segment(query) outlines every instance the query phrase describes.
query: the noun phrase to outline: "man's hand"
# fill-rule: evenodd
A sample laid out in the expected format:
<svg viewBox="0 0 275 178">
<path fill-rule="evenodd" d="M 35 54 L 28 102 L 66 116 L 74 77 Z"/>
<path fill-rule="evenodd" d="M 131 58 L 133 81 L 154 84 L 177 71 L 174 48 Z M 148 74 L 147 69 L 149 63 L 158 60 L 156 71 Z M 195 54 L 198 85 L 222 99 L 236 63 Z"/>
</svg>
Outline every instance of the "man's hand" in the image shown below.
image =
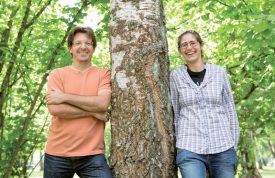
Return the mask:
<svg viewBox="0 0 275 178">
<path fill-rule="evenodd" d="M 93 116 L 98 119 L 103 121 L 108 122 L 109 120 L 109 113 L 108 112 L 105 112 L 101 113 L 92 113 L 92 117 Z"/>
<path fill-rule="evenodd" d="M 48 105 L 55 105 L 63 103 L 64 101 L 65 94 L 60 91 L 54 90 L 49 91 L 46 95 L 46 100 Z"/>
</svg>

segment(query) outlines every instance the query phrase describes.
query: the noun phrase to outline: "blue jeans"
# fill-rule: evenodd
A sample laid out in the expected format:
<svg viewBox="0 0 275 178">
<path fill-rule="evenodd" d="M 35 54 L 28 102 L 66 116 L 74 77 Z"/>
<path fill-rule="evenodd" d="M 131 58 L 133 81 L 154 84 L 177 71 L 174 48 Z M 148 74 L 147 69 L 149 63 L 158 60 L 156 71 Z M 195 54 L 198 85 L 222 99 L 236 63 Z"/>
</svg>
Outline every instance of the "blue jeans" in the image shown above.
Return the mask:
<svg viewBox="0 0 275 178">
<path fill-rule="evenodd" d="M 237 156 L 236 152 L 234 148 L 231 148 L 221 153 L 204 155 L 195 153 L 187 150 L 179 150 L 179 151 L 176 157 L 176 162 L 178 167 L 179 167 L 182 177 L 183 178 L 205 178 L 206 176 L 206 171 L 208 171 L 210 177 L 213 178 L 234 178 L 235 170 L 237 163 Z"/>
<path fill-rule="evenodd" d="M 50 155 L 45 153 L 44 164 L 44 178 L 73 178 L 73 177 L 75 173 L 81 178 L 112 178 L 112 174 L 110 169 L 105 158 L 104 154 L 93 155 L 89 156 L 71 157 L 66 157 L 56 156 Z"/>
</svg>

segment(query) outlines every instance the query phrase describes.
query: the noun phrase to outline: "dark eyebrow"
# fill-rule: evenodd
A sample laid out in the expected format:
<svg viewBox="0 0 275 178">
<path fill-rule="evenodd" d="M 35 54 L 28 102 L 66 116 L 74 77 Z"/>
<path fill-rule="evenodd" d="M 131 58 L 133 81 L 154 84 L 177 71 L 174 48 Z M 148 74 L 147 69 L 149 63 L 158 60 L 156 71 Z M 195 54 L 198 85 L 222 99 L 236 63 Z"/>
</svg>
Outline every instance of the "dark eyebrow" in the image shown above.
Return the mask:
<svg viewBox="0 0 275 178">
<path fill-rule="evenodd" d="M 190 41 L 181 43 L 181 44 L 193 42 L 198 42 L 194 40 L 192 40 Z"/>
</svg>

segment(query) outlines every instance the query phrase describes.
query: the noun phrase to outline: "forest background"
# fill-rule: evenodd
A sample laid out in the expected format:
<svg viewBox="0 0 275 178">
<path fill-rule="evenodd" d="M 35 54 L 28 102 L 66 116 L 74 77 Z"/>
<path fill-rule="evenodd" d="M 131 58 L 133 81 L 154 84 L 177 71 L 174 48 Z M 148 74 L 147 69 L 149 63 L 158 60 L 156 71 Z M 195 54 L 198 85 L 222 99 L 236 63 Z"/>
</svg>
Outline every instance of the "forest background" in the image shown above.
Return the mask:
<svg viewBox="0 0 275 178">
<path fill-rule="evenodd" d="M 80 1 L 73 5 L 61 6 L 57 0 L 32 0 L 10 1 L 0 0 L 0 74 L 0 177 L 27 177 L 31 174 L 33 154 L 37 151 L 43 151 L 44 146 L 50 121 L 50 116 L 47 111 L 44 98 L 45 92 L 45 86 L 49 72 L 53 69 L 71 64 L 70 56 L 66 47 L 66 38 L 71 28 L 78 24 L 84 24 L 83 19 L 97 21 L 95 29 L 98 42 L 98 46 L 93 58 L 93 64 L 100 67 L 110 68 L 109 35 L 110 5 L 108 0 Z M 241 137 L 238 152 L 239 161 L 238 170 L 239 177 L 260 176 L 258 169 L 262 169 L 275 160 L 275 135 L 274 98 L 275 94 L 274 85 L 275 17 L 274 0 L 243 0 L 239 1 L 231 0 L 199 0 L 193 1 L 163 0 L 169 52 L 170 72 L 184 64 L 182 59 L 177 50 L 177 36 L 186 29 L 194 29 L 200 33 L 205 43 L 204 47 L 205 61 L 226 67 L 229 76 L 241 127 Z M 109 123 L 106 130 L 107 156 L 110 155 L 110 145 L 111 139 Z"/>
</svg>

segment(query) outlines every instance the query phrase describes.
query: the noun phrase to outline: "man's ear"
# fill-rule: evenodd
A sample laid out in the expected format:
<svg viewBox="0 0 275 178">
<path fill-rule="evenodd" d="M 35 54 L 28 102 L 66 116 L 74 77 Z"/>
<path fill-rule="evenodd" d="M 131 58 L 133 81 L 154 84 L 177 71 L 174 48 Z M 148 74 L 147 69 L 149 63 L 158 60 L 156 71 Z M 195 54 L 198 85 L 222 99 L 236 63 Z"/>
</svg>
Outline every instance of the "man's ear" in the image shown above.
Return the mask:
<svg viewBox="0 0 275 178">
<path fill-rule="evenodd" d="M 71 56 L 73 56 L 71 51 L 72 47 L 68 47 L 68 50 Z"/>
</svg>

